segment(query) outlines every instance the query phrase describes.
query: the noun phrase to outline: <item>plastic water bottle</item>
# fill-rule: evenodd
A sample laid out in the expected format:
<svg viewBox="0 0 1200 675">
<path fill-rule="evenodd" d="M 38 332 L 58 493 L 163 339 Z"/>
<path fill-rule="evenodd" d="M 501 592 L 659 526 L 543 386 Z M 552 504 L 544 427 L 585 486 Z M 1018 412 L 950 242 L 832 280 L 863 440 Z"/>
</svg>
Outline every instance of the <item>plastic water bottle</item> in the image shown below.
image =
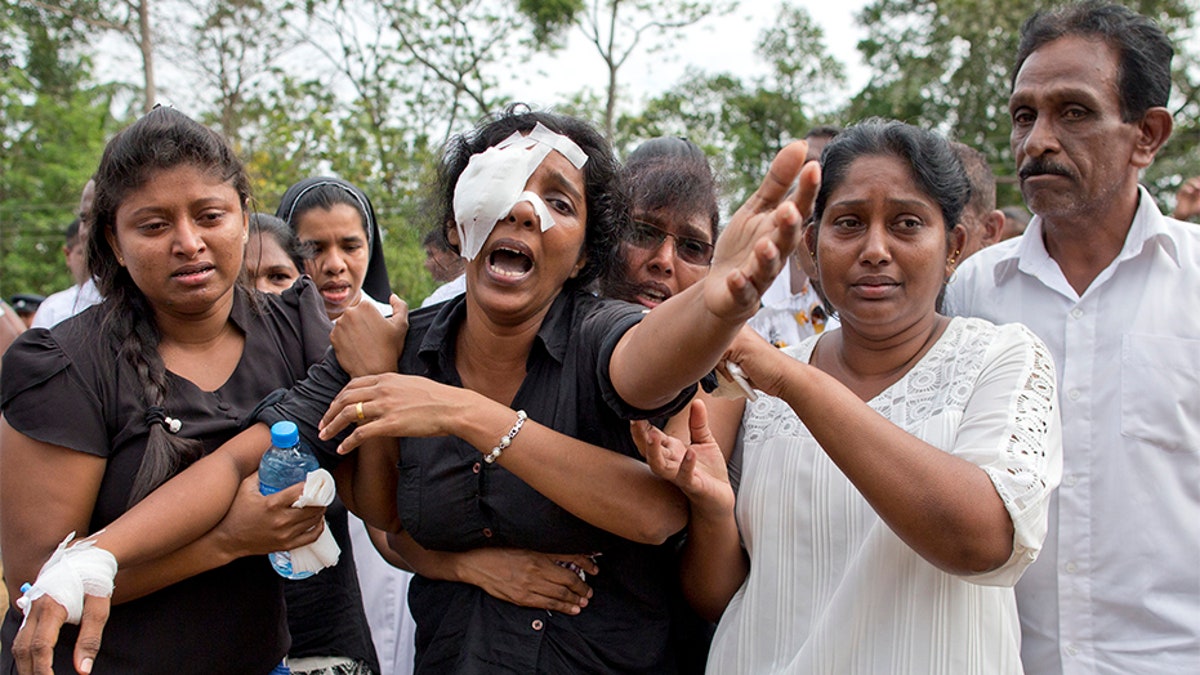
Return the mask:
<svg viewBox="0 0 1200 675">
<path fill-rule="evenodd" d="M 306 479 L 308 473 L 319 468 L 319 463 L 310 450 L 300 444 L 298 429 L 295 423 L 288 421 L 281 421 L 274 424 L 271 429 L 272 447 L 264 454 L 260 463 L 259 472 L 260 493 L 264 495 L 274 494 Z M 301 579 L 313 576 L 313 572 L 293 572 L 290 553 L 286 551 L 269 553 L 269 558 L 276 572 L 287 579 Z"/>
</svg>

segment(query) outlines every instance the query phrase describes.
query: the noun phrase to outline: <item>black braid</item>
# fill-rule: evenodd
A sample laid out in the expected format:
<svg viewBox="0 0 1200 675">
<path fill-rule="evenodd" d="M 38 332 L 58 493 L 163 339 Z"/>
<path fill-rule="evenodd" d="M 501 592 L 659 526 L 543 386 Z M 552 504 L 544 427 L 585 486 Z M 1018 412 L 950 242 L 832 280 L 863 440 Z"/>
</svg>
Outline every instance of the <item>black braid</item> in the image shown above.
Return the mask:
<svg viewBox="0 0 1200 675">
<path fill-rule="evenodd" d="M 160 337 L 151 309 L 141 294 L 132 286 L 120 286 L 106 301 L 106 325 L 109 331 L 120 340 L 119 356 L 133 366 L 142 390 L 142 398 L 148 408 L 163 408 L 169 416 L 171 411 L 164 405 L 169 389 L 165 366 L 157 349 Z M 130 507 L 139 502 L 160 485 L 200 457 L 204 448 L 198 441 L 170 434 L 163 424 L 149 424 L 147 442 L 142 461 L 135 477 L 128 503 Z"/>
</svg>

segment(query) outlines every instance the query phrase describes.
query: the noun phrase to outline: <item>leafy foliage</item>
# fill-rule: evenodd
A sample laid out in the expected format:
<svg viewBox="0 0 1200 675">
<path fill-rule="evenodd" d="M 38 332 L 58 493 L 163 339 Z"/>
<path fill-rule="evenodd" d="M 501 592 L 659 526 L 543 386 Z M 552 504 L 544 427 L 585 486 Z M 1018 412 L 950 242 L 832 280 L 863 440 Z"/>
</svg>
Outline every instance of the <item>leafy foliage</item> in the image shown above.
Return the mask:
<svg viewBox="0 0 1200 675">
<path fill-rule="evenodd" d="M 74 217 L 81 190 L 95 168 L 107 134 L 116 126 L 108 107 L 118 87 L 91 83 L 90 61 L 70 48 L 79 42 L 79 27 L 68 18 L 27 6 L 5 4 L 0 47 L 0 138 L 0 296 L 7 297 L 20 291 L 45 295 L 73 284 L 62 257 L 63 231 Z"/>
<path fill-rule="evenodd" d="M 870 83 L 852 100 L 847 112 L 848 120 L 880 115 L 939 130 L 984 152 L 1002 184 L 1000 203 L 1019 203 L 1012 176 L 1015 172 L 1008 139 L 1010 126 L 1007 105 L 1012 65 L 1018 46 L 1020 24 L 1035 11 L 1047 7 L 1037 0 L 876 0 L 864 8 L 858 18 L 869 34 L 858 46 L 873 74 Z M 1192 149 L 1197 133 L 1197 74 L 1180 38 L 1190 35 L 1193 9 L 1189 0 L 1130 0 L 1122 4 L 1158 20 L 1168 35 L 1178 38 L 1175 85 L 1177 131 L 1161 161 L 1146 175 L 1155 192 L 1179 185 L 1182 175 L 1200 172 Z"/>
</svg>

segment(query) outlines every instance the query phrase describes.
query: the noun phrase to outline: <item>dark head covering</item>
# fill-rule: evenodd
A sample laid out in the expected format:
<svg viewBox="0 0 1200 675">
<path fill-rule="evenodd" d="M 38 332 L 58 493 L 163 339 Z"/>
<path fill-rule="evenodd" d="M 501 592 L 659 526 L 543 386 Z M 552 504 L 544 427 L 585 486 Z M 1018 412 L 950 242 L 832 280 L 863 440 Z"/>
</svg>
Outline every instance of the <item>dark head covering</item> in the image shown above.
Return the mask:
<svg viewBox="0 0 1200 675">
<path fill-rule="evenodd" d="M 298 209 L 301 213 L 314 205 L 306 203 L 305 196 L 311 194 L 313 190 L 326 186 L 332 186 L 339 188 L 352 197 L 364 219 L 364 227 L 367 237 L 369 256 L 368 264 L 362 286 L 362 291 L 378 302 L 387 303 L 391 294 L 391 289 L 381 244 L 381 235 L 371 202 L 361 190 L 347 181 L 335 177 L 320 176 L 302 180 L 287 189 L 275 214 L 283 220 L 295 231 L 297 227 L 293 216 Z"/>
<path fill-rule="evenodd" d="M 12 296 L 9 305 L 19 314 L 31 314 L 35 313 L 45 298 L 40 295 L 28 293 L 21 293 Z"/>
</svg>

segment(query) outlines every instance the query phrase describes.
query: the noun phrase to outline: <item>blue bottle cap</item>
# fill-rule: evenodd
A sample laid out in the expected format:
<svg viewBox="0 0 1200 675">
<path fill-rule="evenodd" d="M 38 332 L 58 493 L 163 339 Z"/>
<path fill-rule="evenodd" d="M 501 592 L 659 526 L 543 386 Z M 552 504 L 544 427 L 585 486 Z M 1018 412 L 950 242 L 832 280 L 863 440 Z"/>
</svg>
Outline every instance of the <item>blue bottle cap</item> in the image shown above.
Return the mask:
<svg viewBox="0 0 1200 675">
<path fill-rule="evenodd" d="M 271 426 L 271 432 L 272 446 L 283 448 L 289 448 L 296 445 L 299 441 L 298 429 L 295 423 L 288 421 L 280 421 Z"/>
</svg>

